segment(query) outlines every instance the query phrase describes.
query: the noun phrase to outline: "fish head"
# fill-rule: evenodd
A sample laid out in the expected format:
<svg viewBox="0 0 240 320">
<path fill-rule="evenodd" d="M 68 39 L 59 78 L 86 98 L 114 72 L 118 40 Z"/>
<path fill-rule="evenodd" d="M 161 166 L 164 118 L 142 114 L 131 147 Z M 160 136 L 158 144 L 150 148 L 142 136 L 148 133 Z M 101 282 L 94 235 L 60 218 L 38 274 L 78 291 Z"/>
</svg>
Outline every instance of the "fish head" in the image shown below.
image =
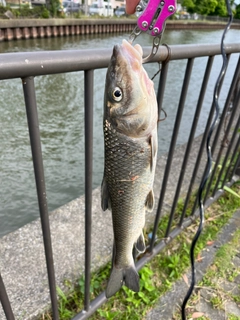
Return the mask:
<svg viewBox="0 0 240 320">
<path fill-rule="evenodd" d="M 157 103 L 153 83 L 149 78 L 142 64 L 142 49 L 140 45 L 132 46 L 128 41 L 123 40 L 122 44 L 114 46 L 113 52 L 106 76 L 106 80 L 104 106 L 104 118 L 108 120 L 115 129 L 123 134 L 134 137 L 148 136 L 155 127 L 156 127 L 158 118 Z"/>
</svg>

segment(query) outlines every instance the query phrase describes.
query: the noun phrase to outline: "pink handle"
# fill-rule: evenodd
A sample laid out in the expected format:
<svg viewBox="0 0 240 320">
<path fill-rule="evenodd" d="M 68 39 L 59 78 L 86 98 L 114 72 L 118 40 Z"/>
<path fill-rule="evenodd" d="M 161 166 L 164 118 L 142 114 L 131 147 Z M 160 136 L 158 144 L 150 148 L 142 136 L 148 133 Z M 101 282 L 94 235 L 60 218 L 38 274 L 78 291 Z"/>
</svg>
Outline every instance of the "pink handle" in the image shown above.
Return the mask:
<svg viewBox="0 0 240 320">
<path fill-rule="evenodd" d="M 162 33 L 164 25 L 165 22 L 168 17 L 172 15 L 176 12 L 176 0 L 149 0 L 148 4 L 143 12 L 139 17 L 137 23 L 138 26 L 141 30 L 146 32 L 153 36 L 156 36 Z M 156 20 L 154 22 L 154 17 L 158 9 L 160 12 Z"/>
</svg>

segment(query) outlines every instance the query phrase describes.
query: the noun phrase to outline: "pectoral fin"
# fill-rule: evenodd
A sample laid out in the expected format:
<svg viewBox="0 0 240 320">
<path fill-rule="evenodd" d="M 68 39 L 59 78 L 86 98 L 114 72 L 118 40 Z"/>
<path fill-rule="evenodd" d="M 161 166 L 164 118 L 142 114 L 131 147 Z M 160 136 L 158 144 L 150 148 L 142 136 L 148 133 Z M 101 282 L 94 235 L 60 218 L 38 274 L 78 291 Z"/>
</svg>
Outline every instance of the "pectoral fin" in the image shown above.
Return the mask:
<svg viewBox="0 0 240 320">
<path fill-rule="evenodd" d="M 153 190 L 151 190 L 147 196 L 145 204 L 147 210 L 151 212 L 153 210 L 154 206 L 154 197 Z"/>
<path fill-rule="evenodd" d="M 105 177 L 104 175 L 101 187 L 101 206 L 103 211 L 106 211 L 107 209 L 111 210 L 111 205 L 109 195 L 107 184 Z"/>
<path fill-rule="evenodd" d="M 151 172 L 154 166 L 154 162 L 157 151 L 157 146 L 156 139 L 152 136 L 150 136 L 150 140 L 149 141 L 151 149 L 151 155 L 150 168 Z"/>
</svg>

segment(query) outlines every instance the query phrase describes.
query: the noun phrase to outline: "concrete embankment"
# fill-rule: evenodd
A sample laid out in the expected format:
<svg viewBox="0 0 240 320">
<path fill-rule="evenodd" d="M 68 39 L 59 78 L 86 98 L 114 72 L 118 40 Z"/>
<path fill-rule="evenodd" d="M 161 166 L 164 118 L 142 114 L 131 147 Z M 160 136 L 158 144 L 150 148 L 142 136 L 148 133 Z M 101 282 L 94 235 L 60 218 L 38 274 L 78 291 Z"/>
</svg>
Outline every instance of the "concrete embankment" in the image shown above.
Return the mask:
<svg viewBox="0 0 240 320">
<path fill-rule="evenodd" d="M 9 41 L 11 40 L 35 38 L 52 37 L 75 35 L 93 34 L 112 33 L 131 32 L 136 24 L 136 19 L 35 19 L 13 19 L 11 20 L 0 20 L 0 41 Z M 211 23 L 192 21 L 175 21 L 168 21 L 166 28 L 170 30 L 195 29 L 223 29 L 224 23 L 217 22 Z M 234 23 L 231 28 L 240 29 L 240 24 Z"/>
</svg>

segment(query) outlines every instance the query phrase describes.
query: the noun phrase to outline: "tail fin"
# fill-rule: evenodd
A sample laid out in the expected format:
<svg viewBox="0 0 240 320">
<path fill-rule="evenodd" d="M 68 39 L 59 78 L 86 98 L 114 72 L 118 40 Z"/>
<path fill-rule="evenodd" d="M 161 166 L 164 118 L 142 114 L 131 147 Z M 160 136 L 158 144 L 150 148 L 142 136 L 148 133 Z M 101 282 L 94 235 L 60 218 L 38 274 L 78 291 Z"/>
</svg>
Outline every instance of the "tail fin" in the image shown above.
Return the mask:
<svg viewBox="0 0 240 320">
<path fill-rule="evenodd" d="M 124 284 L 131 290 L 135 292 L 139 292 L 139 276 L 137 271 L 134 265 L 123 269 L 119 269 L 113 266 L 109 281 L 108 282 L 106 290 L 106 297 L 109 298 L 114 295 L 117 291 L 119 291 L 123 284 Z"/>
</svg>

